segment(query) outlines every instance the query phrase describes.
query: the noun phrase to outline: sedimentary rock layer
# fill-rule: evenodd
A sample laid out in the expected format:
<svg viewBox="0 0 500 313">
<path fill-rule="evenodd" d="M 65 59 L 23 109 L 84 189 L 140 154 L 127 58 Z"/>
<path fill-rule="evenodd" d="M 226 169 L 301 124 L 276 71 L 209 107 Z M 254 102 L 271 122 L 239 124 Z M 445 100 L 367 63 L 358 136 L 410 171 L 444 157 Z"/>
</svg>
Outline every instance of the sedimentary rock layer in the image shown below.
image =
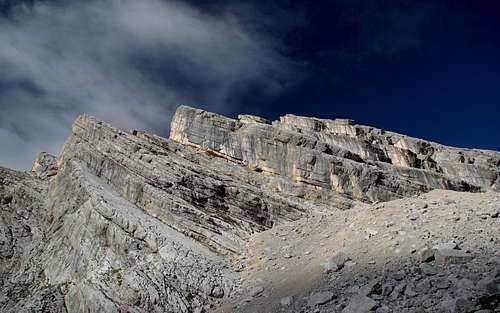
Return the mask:
<svg viewBox="0 0 500 313">
<path fill-rule="evenodd" d="M 293 181 L 311 185 L 337 192 L 362 201 L 383 201 L 416 194 L 433 189 L 448 189 L 460 191 L 477 191 L 491 189 L 500 190 L 499 174 L 500 154 L 492 151 L 458 149 L 385 131 L 371 127 L 353 124 L 351 120 L 328 120 L 287 115 L 272 123 L 257 117 L 242 116 L 236 120 L 182 105 L 177 111 L 172 121 L 170 138 L 180 143 L 197 147 L 233 161 L 242 163 L 251 169 L 265 174 L 285 177 Z"/>
</svg>

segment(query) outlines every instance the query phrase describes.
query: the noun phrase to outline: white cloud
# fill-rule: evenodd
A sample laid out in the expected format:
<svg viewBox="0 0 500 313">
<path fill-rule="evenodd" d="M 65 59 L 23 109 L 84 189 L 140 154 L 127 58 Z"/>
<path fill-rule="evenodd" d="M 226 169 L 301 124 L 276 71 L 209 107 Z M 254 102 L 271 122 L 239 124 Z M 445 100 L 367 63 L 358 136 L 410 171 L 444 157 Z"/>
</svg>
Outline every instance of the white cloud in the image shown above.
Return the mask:
<svg viewBox="0 0 500 313">
<path fill-rule="evenodd" d="M 257 80 L 273 94 L 282 88 L 275 77 L 286 74 L 287 63 L 274 50 L 271 44 L 261 36 L 247 30 L 229 13 L 215 18 L 186 5 L 158 0 L 139 1 L 135 0 L 103 0 L 99 1 L 78 1 L 68 4 L 36 3 L 32 6 L 17 6 L 13 18 L 0 18 L 0 164 L 8 167 L 27 168 L 40 149 L 55 153 L 68 134 L 71 123 L 78 114 L 85 112 L 124 128 L 142 128 L 157 132 L 166 131 L 173 110 L 179 103 L 198 104 L 217 111 L 232 111 L 228 99 L 234 85 L 250 80 Z"/>
</svg>

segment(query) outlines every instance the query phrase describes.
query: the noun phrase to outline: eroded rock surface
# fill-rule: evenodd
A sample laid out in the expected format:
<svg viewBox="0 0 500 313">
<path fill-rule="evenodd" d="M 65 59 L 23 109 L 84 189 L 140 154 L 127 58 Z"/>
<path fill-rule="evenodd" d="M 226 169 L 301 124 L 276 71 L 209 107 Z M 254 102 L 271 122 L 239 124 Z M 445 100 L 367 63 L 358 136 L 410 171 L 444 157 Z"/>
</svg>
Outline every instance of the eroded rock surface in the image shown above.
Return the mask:
<svg viewBox="0 0 500 313">
<path fill-rule="evenodd" d="M 170 138 L 181 143 L 198 147 L 247 166 L 251 169 L 269 175 L 278 175 L 286 177 L 293 181 L 328 189 L 364 201 L 384 201 L 417 194 L 434 189 L 448 189 L 460 191 L 500 190 L 498 183 L 499 177 L 500 154 L 496 152 L 477 150 L 457 149 L 385 131 L 371 127 L 353 124 L 351 120 L 328 120 L 287 115 L 272 124 L 241 116 L 239 121 L 212 113 L 183 106 L 177 110 L 172 122 Z"/>
<path fill-rule="evenodd" d="M 28 173 L 0 168 L 0 312 L 211 312 L 219 310 L 234 312 L 260 312 L 269 306 L 281 311 L 316 312 L 324 307 L 331 311 L 388 310 L 404 307 L 404 297 L 418 297 L 420 278 L 401 284 L 396 271 L 414 271 L 415 265 L 402 266 L 409 256 L 424 265 L 459 266 L 463 274 L 474 261 L 474 271 L 484 273 L 473 277 L 475 297 L 495 297 L 498 276 L 493 275 L 490 262 L 499 240 L 491 235 L 498 228 L 500 153 L 452 148 L 360 125 L 345 119 L 325 120 L 287 115 L 274 122 L 253 115 L 242 115 L 236 120 L 181 105 L 172 120 L 170 140 L 137 130 L 125 132 L 86 115 L 78 117 L 59 157 L 41 153 Z M 378 201 L 405 201 L 434 189 L 449 189 L 463 192 L 446 194 L 472 201 L 466 211 L 447 202 L 435 206 L 431 200 L 423 209 L 414 201 L 407 207 L 385 206 Z M 363 268 L 377 265 L 392 256 L 396 262 L 386 270 L 392 273 L 372 284 L 348 276 L 361 264 Z M 431 311 L 447 303 L 458 307 L 477 304 L 451 294 L 430 304 Z M 473 241 L 462 240 L 460 251 L 449 245 L 433 247 L 464 235 L 469 233 Z M 346 290 L 357 284 L 362 292 L 339 292 L 324 282 L 326 277 Z M 399 252 L 389 255 L 377 253 L 388 250 L 382 240 L 391 241 L 389 248 Z M 483 194 L 467 193 L 487 191 L 488 206 L 479 201 Z M 362 239 L 368 242 L 368 248 L 359 248 Z M 433 229 L 432 235 L 416 230 Z M 392 245 L 398 234 L 405 238 Z M 489 241 L 477 245 L 478 237 Z M 440 225 L 444 226 L 442 232 L 433 231 Z"/>
<path fill-rule="evenodd" d="M 57 174 L 58 167 L 57 162 L 57 157 L 54 156 L 45 152 L 40 152 L 33 164 L 31 171 L 40 178 L 45 179 L 49 178 Z"/>
</svg>

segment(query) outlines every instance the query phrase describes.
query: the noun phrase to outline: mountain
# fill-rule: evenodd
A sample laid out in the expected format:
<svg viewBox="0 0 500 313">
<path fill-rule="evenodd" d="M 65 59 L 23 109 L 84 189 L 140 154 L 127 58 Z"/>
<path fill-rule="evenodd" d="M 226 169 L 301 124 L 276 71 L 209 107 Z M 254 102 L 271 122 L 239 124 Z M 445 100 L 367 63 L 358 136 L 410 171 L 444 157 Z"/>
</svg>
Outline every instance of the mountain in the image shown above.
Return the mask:
<svg viewBox="0 0 500 313">
<path fill-rule="evenodd" d="M 369 312 L 472 312 L 482 310 L 498 311 L 500 280 L 500 192 L 500 152 L 454 148 L 354 123 L 347 119 L 330 120 L 286 115 L 273 122 L 257 116 L 241 115 L 237 120 L 181 105 L 172 118 L 170 140 L 138 130 L 122 131 L 84 114 L 76 120 L 59 156 L 40 153 L 29 173 L 0 168 L 0 312 Z"/>
</svg>

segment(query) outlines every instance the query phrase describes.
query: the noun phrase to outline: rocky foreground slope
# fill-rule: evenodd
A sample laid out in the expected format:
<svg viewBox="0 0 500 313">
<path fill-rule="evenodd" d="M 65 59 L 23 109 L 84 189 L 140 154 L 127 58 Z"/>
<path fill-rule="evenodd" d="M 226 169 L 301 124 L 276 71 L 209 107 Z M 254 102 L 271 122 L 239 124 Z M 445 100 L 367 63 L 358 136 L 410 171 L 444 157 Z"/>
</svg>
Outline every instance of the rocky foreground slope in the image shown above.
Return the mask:
<svg viewBox="0 0 500 313">
<path fill-rule="evenodd" d="M 355 124 L 348 119 L 327 120 L 287 115 L 272 123 L 260 117 L 245 115 L 236 120 L 181 105 L 172 120 L 170 140 L 136 130 L 125 132 L 88 116 L 78 117 L 59 157 L 41 153 L 29 174 L 0 167 L 0 312 L 415 312 L 499 312 L 500 264 L 500 152 L 459 149 Z"/>
</svg>

